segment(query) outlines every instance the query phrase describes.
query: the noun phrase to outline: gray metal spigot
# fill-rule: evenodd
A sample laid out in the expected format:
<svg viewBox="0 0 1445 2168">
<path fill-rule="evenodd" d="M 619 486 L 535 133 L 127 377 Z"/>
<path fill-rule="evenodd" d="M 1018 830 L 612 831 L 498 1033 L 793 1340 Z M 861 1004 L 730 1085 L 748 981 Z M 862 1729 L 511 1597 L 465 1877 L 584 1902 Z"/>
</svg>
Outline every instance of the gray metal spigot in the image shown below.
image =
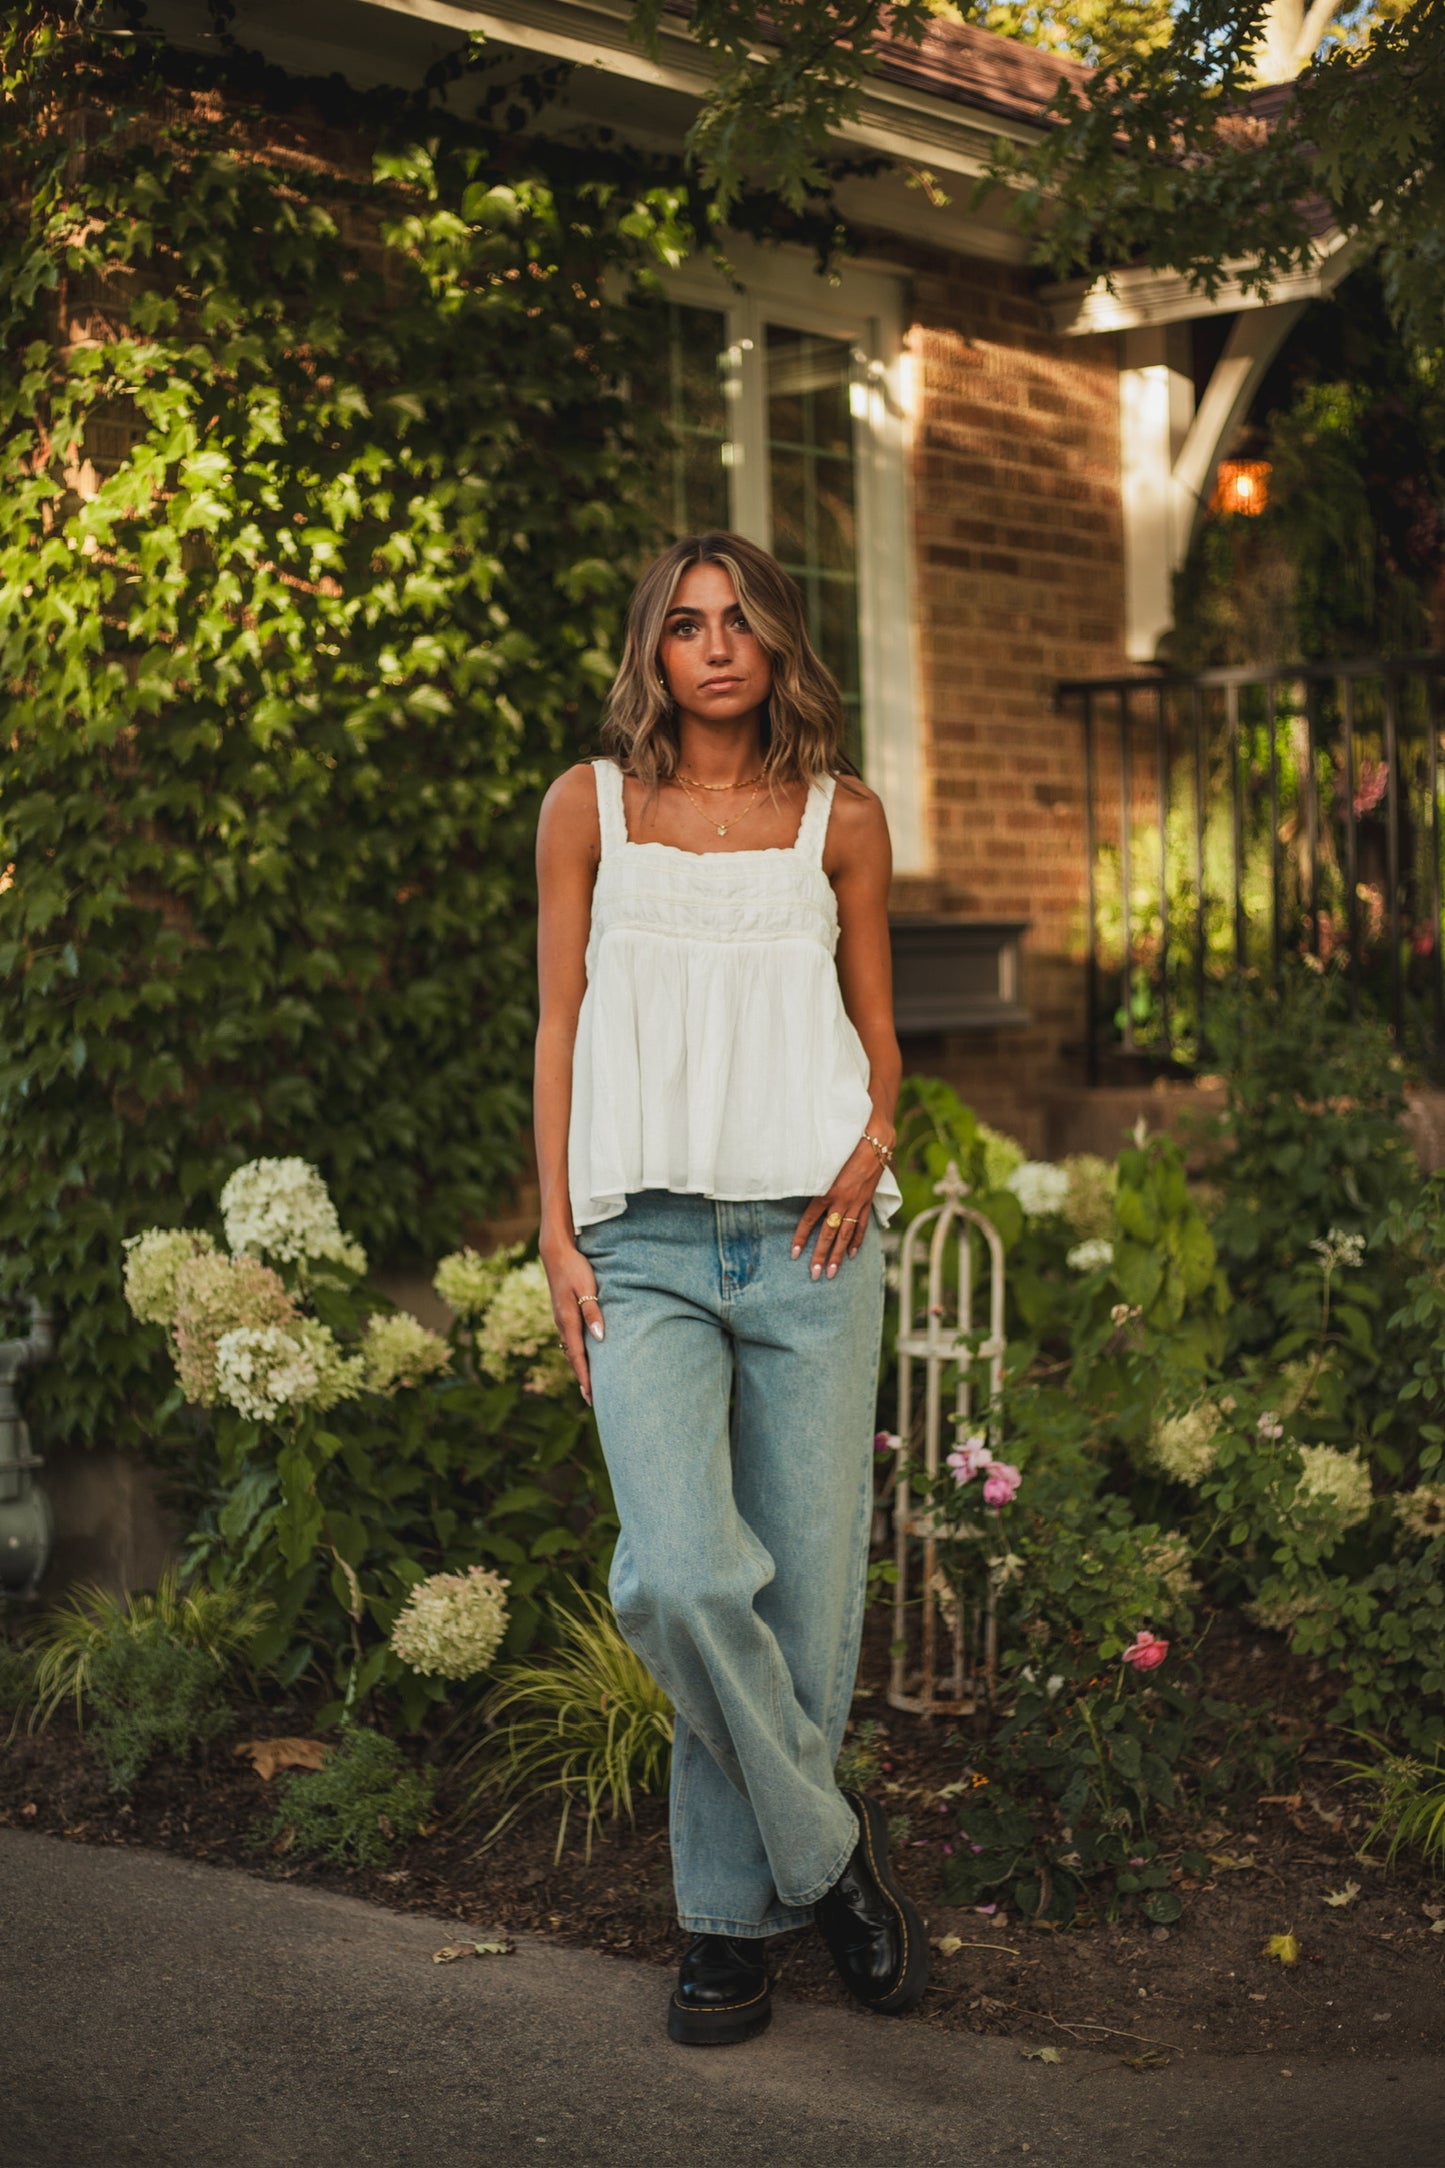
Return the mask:
<svg viewBox="0 0 1445 2168">
<path fill-rule="evenodd" d="M 54 1347 L 52 1319 L 37 1301 L 30 1301 L 31 1329 L 25 1338 L 0 1341 L 0 1594 L 28 1598 L 35 1595 L 49 1559 L 53 1540 L 53 1523 L 49 1500 L 34 1474 L 44 1463 L 31 1449 L 29 1429 L 21 1416 L 16 1387 L 23 1370 L 48 1358 Z"/>
</svg>

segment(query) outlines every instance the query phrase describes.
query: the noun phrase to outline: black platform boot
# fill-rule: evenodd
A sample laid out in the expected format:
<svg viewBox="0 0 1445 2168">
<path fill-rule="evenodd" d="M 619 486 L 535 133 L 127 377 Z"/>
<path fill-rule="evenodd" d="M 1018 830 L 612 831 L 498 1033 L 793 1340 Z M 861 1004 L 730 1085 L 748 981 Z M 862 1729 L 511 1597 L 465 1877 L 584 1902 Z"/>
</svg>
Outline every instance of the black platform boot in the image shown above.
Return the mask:
<svg viewBox="0 0 1445 2168">
<path fill-rule="evenodd" d="M 844 1983 L 858 2000 L 877 2013 L 900 2015 L 918 2005 L 928 1983 L 929 1961 L 923 1918 L 895 1879 L 889 1862 L 887 1824 L 881 1805 L 870 1797 L 849 1791 L 844 1794 L 859 1821 L 860 1835 L 854 1853 L 840 1878 L 814 1906 L 814 1916 Z"/>
<path fill-rule="evenodd" d="M 668 2035 L 676 2043 L 691 2045 L 718 2045 L 738 2043 L 764 2030 L 771 2018 L 771 1984 L 760 1940 L 733 1938 L 721 1934 L 703 1933 L 693 1936 L 681 1962 L 678 1984 L 668 2012 Z"/>
</svg>

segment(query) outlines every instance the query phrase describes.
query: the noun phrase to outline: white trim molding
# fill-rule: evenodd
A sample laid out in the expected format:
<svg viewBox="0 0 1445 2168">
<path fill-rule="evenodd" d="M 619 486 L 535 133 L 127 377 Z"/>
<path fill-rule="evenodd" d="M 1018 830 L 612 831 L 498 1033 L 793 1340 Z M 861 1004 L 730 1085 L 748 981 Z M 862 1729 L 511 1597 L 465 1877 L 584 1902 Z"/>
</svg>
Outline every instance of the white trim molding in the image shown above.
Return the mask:
<svg viewBox="0 0 1445 2168">
<path fill-rule="evenodd" d="M 1212 298 L 1181 273 L 1132 267 L 1092 281 L 1076 280 L 1039 289 L 1052 330 L 1059 336 L 1080 336 L 1177 324 L 1200 317 L 1263 309 L 1330 295 L 1369 250 L 1368 238 L 1333 229 L 1315 242 L 1309 266 L 1278 275 L 1265 293 L 1247 289 L 1248 265 L 1240 260 L 1225 266 Z"/>
<path fill-rule="evenodd" d="M 1217 461 L 1227 452 L 1271 363 L 1303 312 L 1306 301 L 1294 298 L 1238 314 L 1197 409 L 1185 325 L 1149 326 L 1123 333 L 1120 369 L 1121 496 L 1124 528 L 1125 646 L 1130 661 L 1152 662 L 1174 620 L 1173 577 L 1184 563 L 1203 518 Z"/>
<path fill-rule="evenodd" d="M 912 571 L 911 443 L 913 422 L 903 286 L 899 278 L 846 265 L 831 279 L 820 278 L 807 251 L 738 242 L 728 250 L 737 285 L 699 259 L 664 280 L 672 299 L 721 311 L 726 319 L 726 381 L 732 433 L 728 454 L 735 528 L 766 548 L 772 542 L 765 375 L 766 325 L 771 322 L 849 343 L 852 354 L 851 403 L 858 488 L 858 594 L 864 773 L 888 812 L 896 872 L 915 875 L 930 870 L 924 816 L 921 680 Z"/>
</svg>

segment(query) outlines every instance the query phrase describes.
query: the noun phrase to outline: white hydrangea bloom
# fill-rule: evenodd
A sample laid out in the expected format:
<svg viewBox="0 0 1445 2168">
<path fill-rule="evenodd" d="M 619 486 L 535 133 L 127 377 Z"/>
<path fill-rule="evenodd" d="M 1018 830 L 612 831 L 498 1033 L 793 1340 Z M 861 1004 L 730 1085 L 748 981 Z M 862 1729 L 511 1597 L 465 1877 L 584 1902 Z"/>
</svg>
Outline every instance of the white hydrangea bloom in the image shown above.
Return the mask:
<svg viewBox="0 0 1445 2168">
<path fill-rule="evenodd" d="M 124 1288 L 126 1302 L 137 1321 L 171 1326 L 177 1309 L 177 1277 L 199 1255 L 215 1253 L 216 1245 L 209 1234 L 179 1229 L 150 1229 L 125 1239 Z"/>
<path fill-rule="evenodd" d="M 358 1273 L 366 1271 L 365 1250 L 344 1235 L 331 1197 L 317 1168 L 299 1157 L 257 1159 L 237 1169 L 227 1181 L 220 1200 L 227 1240 L 233 1252 L 266 1256 L 279 1261 L 330 1261 Z"/>
<path fill-rule="evenodd" d="M 506 1593 L 509 1583 L 492 1570 L 475 1565 L 462 1572 L 434 1574 L 413 1587 L 396 1619 L 389 1641 L 394 1652 L 415 1671 L 461 1681 L 487 1669 L 493 1661 L 505 1633 L 508 1616 Z"/>
<path fill-rule="evenodd" d="M 320 1385 L 320 1370 L 299 1337 L 278 1327 L 240 1327 L 223 1334 L 218 1345 L 216 1362 L 219 1396 L 241 1415 L 253 1421 L 270 1422 L 288 1410 L 313 1403 Z"/>
<path fill-rule="evenodd" d="M 476 1336 L 477 1357 L 483 1369 L 493 1376 L 506 1377 L 509 1365 L 522 1359 L 531 1361 L 524 1389 L 541 1394 L 558 1394 L 574 1381 L 564 1350 L 555 1344 L 558 1337 L 545 1270 L 540 1260 L 533 1260 L 509 1271 L 491 1302 Z"/>
<path fill-rule="evenodd" d="M 222 1335 L 215 1354 L 218 1396 L 245 1418 L 268 1423 L 307 1406 L 323 1411 L 342 1399 L 356 1395 L 360 1366 L 356 1359 L 344 1356 L 329 1329 L 312 1319 L 299 1319 L 289 1330 L 277 1326 L 236 1328 Z"/>
<path fill-rule="evenodd" d="M 389 1314 L 372 1314 L 367 1320 L 359 1355 L 365 1384 L 372 1391 L 388 1395 L 405 1386 L 415 1386 L 425 1378 L 448 1367 L 451 1359 L 447 1342 L 404 1310 Z"/>
<path fill-rule="evenodd" d="M 1111 1266 L 1114 1256 L 1114 1248 L 1111 1241 L 1097 1237 L 1082 1241 L 1067 1252 L 1067 1263 L 1073 1269 L 1080 1272 L 1088 1272 Z"/>
<path fill-rule="evenodd" d="M 1211 1402 L 1201 1400 L 1183 1414 L 1168 1418 L 1156 1424 L 1150 1442 L 1150 1456 L 1161 1470 L 1175 1480 L 1192 1485 L 1198 1484 L 1211 1470 L 1218 1455 L 1215 1440 L 1221 1421 L 1220 1412 Z"/>
<path fill-rule="evenodd" d="M 984 1184 L 988 1189 L 995 1190 L 1005 1187 L 1013 1173 L 1024 1163 L 1027 1154 L 1012 1138 L 994 1129 L 987 1123 L 980 1121 L 977 1126 L 977 1139 L 982 1147 Z"/>
<path fill-rule="evenodd" d="M 1191 1569 L 1191 1555 L 1187 1537 L 1180 1532 L 1172 1532 L 1144 1547 L 1144 1557 L 1148 1566 L 1156 1575 L 1161 1589 L 1176 1606 L 1187 1607 L 1200 1592 Z"/>
<path fill-rule="evenodd" d="M 483 1255 L 469 1247 L 443 1258 L 437 1266 L 433 1282 L 436 1293 L 457 1316 L 465 1320 L 482 1315 L 493 1300 L 507 1274 L 521 1255 L 524 1245 L 517 1243 Z"/>
<path fill-rule="evenodd" d="M 1052 1216 L 1062 1213 L 1068 1198 L 1070 1185 L 1068 1173 L 1064 1168 L 1048 1162 L 1024 1161 L 1008 1177 L 1005 1185 L 1019 1200 L 1026 1215 L 1034 1218 Z"/>
<path fill-rule="evenodd" d="M 1407 1538 L 1428 1543 L 1445 1533 L 1445 1485 L 1421 1483 L 1411 1491 L 1397 1495 L 1393 1501 L 1394 1514 Z"/>
<path fill-rule="evenodd" d="M 1368 1515 L 1374 1502 L 1370 1472 L 1358 1448 L 1343 1451 L 1322 1445 L 1300 1447 L 1302 1466 L 1295 1501 L 1321 1513 L 1333 1531 L 1341 1535 Z"/>
</svg>

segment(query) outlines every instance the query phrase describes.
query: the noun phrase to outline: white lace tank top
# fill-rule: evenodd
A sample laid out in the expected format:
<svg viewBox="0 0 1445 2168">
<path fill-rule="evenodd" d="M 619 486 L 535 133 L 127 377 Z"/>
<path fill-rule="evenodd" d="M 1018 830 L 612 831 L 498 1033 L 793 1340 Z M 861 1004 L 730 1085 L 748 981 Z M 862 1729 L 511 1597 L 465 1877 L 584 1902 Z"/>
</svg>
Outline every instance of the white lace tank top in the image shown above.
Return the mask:
<svg viewBox="0 0 1445 2168">
<path fill-rule="evenodd" d="M 627 837 L 622 772 L 610 759 L 594 762 L 602 839 L 573 1064 L 568 1174 L 574 1223 L 578 1229 L 620 1215 L 630 1194 L 651 1188 L 734 1201 L 815 1195 L 826 1189 L 851 1154 L 871 1116 L 868 1059 L 844 1007 L 834 959 L 838 936 L 836 897 L 820 862 L 836 783 L 831 776 L 811 787 L 795 843 L 789 848 L 700 853 Z M 874 1196 L 874 1213 L 885 1225 L 901 1200 L 897 1182 L 886 1168 Z"/>
</svg>

